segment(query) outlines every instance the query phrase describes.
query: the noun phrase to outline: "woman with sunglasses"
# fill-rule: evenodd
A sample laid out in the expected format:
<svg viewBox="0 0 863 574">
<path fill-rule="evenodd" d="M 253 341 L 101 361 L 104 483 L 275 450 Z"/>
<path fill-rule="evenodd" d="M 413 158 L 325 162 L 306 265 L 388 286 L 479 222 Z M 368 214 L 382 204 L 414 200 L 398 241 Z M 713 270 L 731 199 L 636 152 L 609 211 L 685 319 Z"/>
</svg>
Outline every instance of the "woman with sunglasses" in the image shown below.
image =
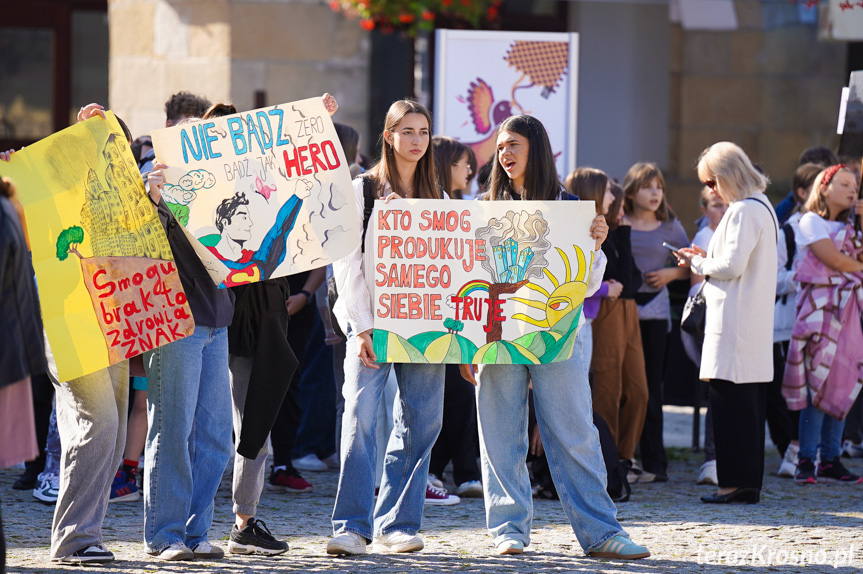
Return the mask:
<svg viewBox="0 0 863 574">
<path fill-rule="evenodd" d="M 731 142 L 719 142 L 706 149 L 701 155 L 697 169 L 699 179 L 729 205 L 706 251 L 698 247 L 684 248 L 676 252 L 681 267 L 690 267 L 695 274 L 706 276 L 703 293 L 708 307 L 699 378 L 710 382 L 710 407 L 712 411 L 719 488 L 716 493 L 700 498 L 705 503 L 759 502 L 763 477 L 766 406 L 768 383 L 773 379 L 773 311 L 776 289 L 778 223 L 772 207 L 764 192 L 769 180 L 755 169 L 743 150 Z"/>
</svg>

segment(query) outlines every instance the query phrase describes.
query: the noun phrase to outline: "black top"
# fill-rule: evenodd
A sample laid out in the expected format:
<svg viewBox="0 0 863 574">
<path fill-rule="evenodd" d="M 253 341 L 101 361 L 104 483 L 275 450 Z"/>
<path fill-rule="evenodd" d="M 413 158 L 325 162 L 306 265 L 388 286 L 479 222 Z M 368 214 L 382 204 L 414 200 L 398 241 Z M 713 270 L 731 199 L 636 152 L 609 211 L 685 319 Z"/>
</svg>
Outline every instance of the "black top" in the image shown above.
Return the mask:
<svg viewBox="0 0 863 574">
<path fill-rule="evenodd" d="M 620 297 L 626 299 L 633 299 L 642 282 L 642 274 L 636 265 L 632 255 L 631 242 L 631 226 L 621 226 L 609 231 L 606 241 L 602 245 L 602 249 L 607 258 L 606 268 L 603 279 L 607 281 L 613 279 L 624 285 Z"/>
<path fill-rule="evenodd" d="M 179 274 L 196 326 L 203 326 L 215 328 L 230 326 L 234 310 L 234 293 L 229 289 L 218 289 L 190 244 L 164 200 L 162 198 L 158 206 L 158 214 L 167 236 Z"/>
<path fill-rule="evenodd" d="M 29 376 L 47 372 L 41 317 L 36 292 L 32 263 L 19 217 L 11 201 L 4 197 L 0 197 L 0 331 L 2 335 L 0 346 L 0 389 Z"/>
</svg>

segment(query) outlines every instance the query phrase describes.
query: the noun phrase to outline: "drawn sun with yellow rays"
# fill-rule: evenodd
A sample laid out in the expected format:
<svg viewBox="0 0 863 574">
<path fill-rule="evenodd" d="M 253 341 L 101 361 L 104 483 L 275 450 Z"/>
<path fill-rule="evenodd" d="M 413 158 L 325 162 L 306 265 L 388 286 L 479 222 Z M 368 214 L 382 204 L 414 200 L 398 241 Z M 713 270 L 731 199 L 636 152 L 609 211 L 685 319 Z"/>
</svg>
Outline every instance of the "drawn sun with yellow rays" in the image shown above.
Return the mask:
<svg viewBox="0 0 863 574">
<path fill-rule="evenodd" d="M 574 278 L 569 259 L 562 249 L 556 248 L 562 259 L 565 266 L 565 277 L 562 283 L 546 267 L 542 271 L 554 286 L 554 290 L 550 293 L 540 285 L 532 282 L 528 283 L 524 286 L 538 293 L 545 298 L 545 302 L 519 297 L 512 297 L 508 300 L 520 302 L 532 308 L 544 311 L 545 315 L 544 319 L 537 319 L 522 313 L 517 313 L 512 316 L 513 319 L 520 320 L 535 326 L 545 328 L 552 328 L 567 314 L 583 303 L 587 289 L 588 272 L 593 262 L 594 254 L 590 251 L 590 261 L 588 265 L 582 249 L 574 244 L 578 265 Z"/>
</svg>

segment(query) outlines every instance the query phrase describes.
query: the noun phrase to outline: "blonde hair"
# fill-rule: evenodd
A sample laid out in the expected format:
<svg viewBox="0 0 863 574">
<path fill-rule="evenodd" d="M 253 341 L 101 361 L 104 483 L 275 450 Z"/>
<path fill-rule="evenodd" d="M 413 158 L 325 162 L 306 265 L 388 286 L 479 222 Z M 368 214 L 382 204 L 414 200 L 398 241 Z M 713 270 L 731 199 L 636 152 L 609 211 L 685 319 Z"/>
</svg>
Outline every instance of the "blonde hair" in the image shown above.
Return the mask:
<svg viewBox="0 0 863 574">
<path fill-rule="evenodd" d="M 851 170 L 843 166 L 836 170 L 829 182 L 827 187 L 823 185 L 823 180 L 830 167 L 823 170 L 815 177 L 809 196 L 802 208 L 803 212 L 813 212 L 828 220 L 831 219 L 830 211 L 824 198 L 823 193 L 829 185 L 833 183 L 837 174 L 844 171 L 850 174 L 856 178 Z M 838 214 L 835 221 L 845 221 L 850 215 L 850 209 L 846 209 Z"/>
<path fill-rule="evenodd" d="M 655 213 L 657 220 L 664 222 L 676 219 L 667 202 L 666 184 L 662 172 L 654 162 L 641 162 L 633 165 L 628 171 L 623 181 L 624 201 L 624 212 L 628 215 L 632 214 L 634 206 L 634 200 L 639 190 L 647 188 L 654 179 L 658 180 L 660 189 L 664 192 L 660 204 Z"/>
<path fill-rule="evenodd" d="M 737 145 L 731 142 L 718 142 L 705 149 L 699 157 L 697 172 L 699 179 L 703 182 L 713 180 L 717 182 L 717 191 L 729 204 L 744 199 L 754 193 L 764 191 L 769 183 L 769 179 L 755 168 L 745 152 Z"/>
</svg>

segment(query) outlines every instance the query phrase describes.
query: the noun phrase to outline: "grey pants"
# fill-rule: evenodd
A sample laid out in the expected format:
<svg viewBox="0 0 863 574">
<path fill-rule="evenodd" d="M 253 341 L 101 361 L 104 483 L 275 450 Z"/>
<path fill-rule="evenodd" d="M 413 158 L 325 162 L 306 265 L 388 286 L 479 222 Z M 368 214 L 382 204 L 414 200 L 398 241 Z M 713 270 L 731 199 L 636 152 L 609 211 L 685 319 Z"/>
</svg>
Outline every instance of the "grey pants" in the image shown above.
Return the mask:
<svg viewBox="0 0 863 574">
<path fill-rule="evenodd" d="M 60 490 L 55 510 L 52 531 L 51 557 L 56 560 L 83 548 L 102 544 L 102 525 L 107 509 L 110 488 L 123 454 L 126 440 L 129 374 L 128 361 L 123 362 L 68 382 L 55 384 L 57 424 L 61 441 Z"/>
<path fill-rule="evenodd" d="M 235 453 L 233 477 L 233 513 L 255 516 L 257 508 L 264 485 L 266 473 L 266 466 L 269 450 L 266 443 L 254 459 L 249 459 Z M 239 442 L 242 426 L 243 413 L 250 381 L 253 359 L 248 357 L 241 357 L 232 355 L 229 360 L 230 377 L 232 397 L 233 423 L 235 442 Z"/>
</svg>

